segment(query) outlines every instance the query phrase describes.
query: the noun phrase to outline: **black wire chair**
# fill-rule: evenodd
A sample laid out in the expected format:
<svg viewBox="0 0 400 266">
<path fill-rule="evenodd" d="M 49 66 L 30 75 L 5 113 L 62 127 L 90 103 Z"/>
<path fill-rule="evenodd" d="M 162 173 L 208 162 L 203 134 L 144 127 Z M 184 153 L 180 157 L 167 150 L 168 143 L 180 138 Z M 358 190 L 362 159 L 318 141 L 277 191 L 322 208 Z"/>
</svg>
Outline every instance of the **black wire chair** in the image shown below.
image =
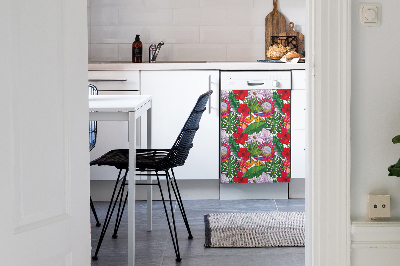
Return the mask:
<svg viewBox="0 0 400 266">
<path fill-rule="evenodd" d="M 89 151 L 91 151 L 95 146 L 97 138 L 97 121 L 89 121 Z M 96 221 L 96 227 L 100 227 L 101 225 L 98 218 L 91 196 L 90 197 L 90 205 L 91 209 Z M 96 87 L 96 86 L 93 85 L 88 83 L 89 95 L 98 95 L 98 91 Z"/>
<path fill-rule="evenodd" d="M 206 109 L 205 106 L 212 92 L 210 91 L 201 95 L 198 99 L 186 122 L 171 149 L 136 149 L 136 171 L 145 172 L 147 173 L 137 175 L 151 175 L 157 177 L 157 182 L 160 192 L 176 256 L 176 261 L 181 261 L 172 202 L 171 189 L 172 188 L 187 230 L 189 239 L 193 238 L 186 215 L 181 197 L 175 177 L 173 168 L 184 165 L 190 150 L 193 146 L 193 140 L 196 132 L 199 128 L 199 123 L 203 113 Z M 98 158 L 92 161 L 90 165 L 104 165 L 113 166 L 120 170 L 114 188 L 101 234 L 95 253 L 92 259 L 97 260 L 99 251 L 107 229 L 116 205 L 119 201 L 117 216 L 114 231 L 112 238 L 118 238 L 117 234 L 127 200 L 128 195 L 127 191 L 124 198 L 124 189 L 127 184 L 126 176 L 127 177 L 129 161 L 129 149 L 118 149 L 110 151 Z M 170 204 L 170 215 L 168 212 L 160 182 L 160 176 L 165 176 L 168 190 L 168 197 Z M 120 185 L 116 197 L 115 195 L 118 185 Z M 121 176 L 123 169 L 125 171 L 122 177 Z M 172 227 L 171 223 L 169 215 L 172 219 Z M 158 172 L 166 172 L 163 174 Z"/>
</svg>

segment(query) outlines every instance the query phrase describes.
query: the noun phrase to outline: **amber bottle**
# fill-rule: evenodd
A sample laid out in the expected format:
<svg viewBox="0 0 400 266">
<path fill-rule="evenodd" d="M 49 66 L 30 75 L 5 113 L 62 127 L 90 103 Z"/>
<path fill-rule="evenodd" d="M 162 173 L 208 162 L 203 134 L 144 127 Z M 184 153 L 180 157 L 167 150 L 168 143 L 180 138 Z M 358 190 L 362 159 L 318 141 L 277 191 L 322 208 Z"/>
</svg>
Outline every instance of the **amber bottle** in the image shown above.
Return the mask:
<svg viewBox="0 0 400 266">
<path fill-rule="evenodd" d="M 142 63 L 142 43 L 140 40 L 140 35 L 136 35 L 135 41 L 132 44 L 132 62 L 135 63 Z"/>
</svg>

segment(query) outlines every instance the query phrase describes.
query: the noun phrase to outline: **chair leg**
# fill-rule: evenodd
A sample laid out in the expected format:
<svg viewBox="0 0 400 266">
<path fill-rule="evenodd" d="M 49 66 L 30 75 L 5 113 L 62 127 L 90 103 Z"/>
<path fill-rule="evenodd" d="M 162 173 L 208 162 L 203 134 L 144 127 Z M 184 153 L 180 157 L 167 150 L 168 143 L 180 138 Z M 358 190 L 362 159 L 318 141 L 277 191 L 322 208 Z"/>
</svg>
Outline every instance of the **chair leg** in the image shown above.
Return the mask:
<svg viewBox="0 0 400 266">
<path fill-rule="evenodd" d="M 171 169 L 172 175 L 172 179 L 170 176 L 171 181 L 171 185 L 176 199 L 177 199 L 178 205 L 184 221 L 188 232 L 188 239 L 193 239 L 193 238 L 189 225 L 185 211 L 181 197 L 177 183 L 175 177 L 173 170 L 174 169 Z"/>
<path fill-rule="evenodd" d="M 123 186 L 122 192 L 120 196 L 120 201 L 119 205 L 118 210 L 116 221 L 114 229 L 114 234 L 113 232 L 112 238 L 116 239 L 118 237 L 117 233 L 122 219 L 122 217 L 125 207 L 127 201 L 128 195 L 129 192 L 127 191 L 125 196 L 124 203 L 121 210 L 121 206 L 124 193 L 124 188 L 126 185 L 126 180 L 124 180 L 124 182 L 120 185 Z"/>
<path fill-rule="evenodd" d="M 101 223 L 99 221 L 94 205 L 91 196 L 90 199 L 90 203 L 91 209 L 96 221 L 96 227 L 100 227 L 101 225 Z"/>
<path fill-rule="evenodd" d="M 92 257 L 93 261 L 98 259 L 98 253 L 105 235 L 107 229 L 109 224 L 114 210 L 116 205 L 117 201 L 114 202 L 114 198 L 116 189 L 120 180 L 122 169 L 120 169 L 116 183 L 114 187 L 114 188 L 110 202 L 106 216 L 105 221 L 103 225 L 102 231 L 99 239 L 95 253 L 96 254 Z M 121 187 L 120 185 L 116 198 L 117 199 L 119 198 L 121 191 Z M 122 181 L 125 182 L 128 170 L 126 170 L 123 178 Z"/>
<path fill-rule="evenodd" d="M 171 209 L 171 211 L 173 222 L 175 237 L 174 236 L 171 226 L 169 217 L 164 198 L 160 182 L 158 172 L 156 171 L 157 180 L 160 191 L 161 196 L 163 203 L 164 208 L 168 224 L 170 233 L 172 240 L 176 256 L 176 260 L 177 262 L 181 261 L 177 236 L 175 222 L 173 209 L 172 204 L 171 196 L 170 192 L 168 176 L 167 177 L 167 185 L 169 194 L 169 198 Z"/>
</svg>

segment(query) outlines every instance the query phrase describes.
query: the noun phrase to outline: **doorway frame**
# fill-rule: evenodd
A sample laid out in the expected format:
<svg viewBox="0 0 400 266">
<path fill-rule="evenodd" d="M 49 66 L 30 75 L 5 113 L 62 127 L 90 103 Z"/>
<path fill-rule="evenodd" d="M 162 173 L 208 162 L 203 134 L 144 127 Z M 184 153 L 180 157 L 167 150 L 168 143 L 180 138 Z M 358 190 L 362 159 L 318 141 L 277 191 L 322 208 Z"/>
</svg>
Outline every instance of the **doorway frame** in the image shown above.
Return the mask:
<svg viewBox="0 0 400 266">
<path fill-rule="evenodd" d="M 313 266 L 322 265 L 327 266 L 350 265 L 350 241 L 351 230 L 350 207 L 350 107 L 351 85 L 351 0 L 306 0 L 307 26 L 306 58 L 308 58 L 307 65 L 307 82 L 309 90 L 307 96 L 307 146 L 306 190 L 306 265 Z"/>
</svg>

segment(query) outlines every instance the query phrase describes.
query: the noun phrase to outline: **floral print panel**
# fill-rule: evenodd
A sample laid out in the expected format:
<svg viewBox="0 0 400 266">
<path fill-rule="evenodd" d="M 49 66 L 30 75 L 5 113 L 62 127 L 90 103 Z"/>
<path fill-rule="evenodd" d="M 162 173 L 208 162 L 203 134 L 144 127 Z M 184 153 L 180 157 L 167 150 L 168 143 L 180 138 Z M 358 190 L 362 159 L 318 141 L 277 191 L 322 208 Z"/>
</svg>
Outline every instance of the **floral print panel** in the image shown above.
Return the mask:
<svg viewBox="0 0 400 266">
<path fill-rule="evenodd" d="M 279 89 L 277 90 L 243 90 L 221 91 L 221 137 L 220 141 L 221 167 L 221 183 L 273 183 L 290 182 L 290 154 L 290 113 L 291 107 L 290 102 L 291 90 L 285 89 Z"/>
</svg>

